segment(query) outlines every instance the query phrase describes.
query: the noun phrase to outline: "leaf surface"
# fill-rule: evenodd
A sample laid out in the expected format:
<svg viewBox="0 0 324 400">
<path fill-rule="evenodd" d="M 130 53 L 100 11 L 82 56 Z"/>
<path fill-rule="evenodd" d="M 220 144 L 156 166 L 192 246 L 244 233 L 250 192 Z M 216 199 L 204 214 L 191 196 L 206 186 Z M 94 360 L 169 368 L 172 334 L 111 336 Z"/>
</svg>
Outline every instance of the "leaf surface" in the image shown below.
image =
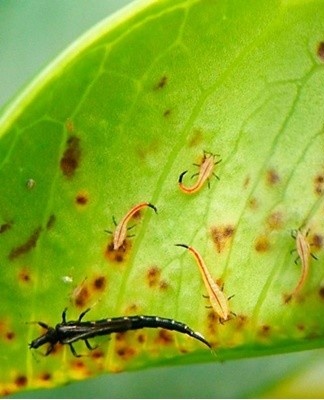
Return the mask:
<svg viewBox="0 0 324 400">
<path fill-rule="evenodd" d="M 0 136 L 0 250 L 2 302 L 0 318 L 0 345 L 2 357 L 1 392 L 5 394 L 24 388 L 48 387 L 106 371 L 121 371 L 153 366 L 228 359 L 320 347 L 323 343 L 324 323 L 320 317 L 323 304 L 323 193 L 324 185 L 323 148 L 324 97 L 324 12 L 323 1 L 241 1 L 164 0 L 135 3 L 134 7 L 94 28 L 44 71 L 2 114 Z M 99 348 L 80 359 L 74 359 L 67 346 L 57 346 L 56 351 L 46 358 L 29 350 L 28 343 L 44 332 L 33 321 L 43 321 L 52 326 L 60 322 L 64 307 L 72 320 L 88 307 L 92 308 L 85 318 L 92 320 L 134 314 L 158 315 L 181 321 L 205 336 L 216 347 L 217 357 L 190 337 L 158 330 L 136 331 L 94 339 Z M 192 245 L 200 252 L 214 279 L 224 287 L 233 314 L 228 322 L 221 325 L 203 296 L 206 292 L 195 261 L 185 249 L 175 247 L 176 242 Z M 309 231 L 307 238 L 319 261 L 311 260 L 309 273 L 301 296 L 287 303 L 287 296 L 297 284 L 302 270 L 291 251 L 296 245 L 290 235 L 291 230 L 302 227 Z M 196 195 L 186 195 L 178 189 L 178 176 L 187 169 L 186 183 L 191 184 L 204 150 L 220 155 L 222 161 L 214 168 L 219 180 L 211 178 Z M 117 251 L 112 250 L 112 237 L 104 230 L 114 230 L 112 216 L 119 222 L 131 207 L 143 201 L 151 202 L 159 209 L 156 216 L 151 208 L 143 210 L 124 247 Z M 88 350 L 81 343 L 76 345 L 78 353 L 87 354 Z"/>
</svg>

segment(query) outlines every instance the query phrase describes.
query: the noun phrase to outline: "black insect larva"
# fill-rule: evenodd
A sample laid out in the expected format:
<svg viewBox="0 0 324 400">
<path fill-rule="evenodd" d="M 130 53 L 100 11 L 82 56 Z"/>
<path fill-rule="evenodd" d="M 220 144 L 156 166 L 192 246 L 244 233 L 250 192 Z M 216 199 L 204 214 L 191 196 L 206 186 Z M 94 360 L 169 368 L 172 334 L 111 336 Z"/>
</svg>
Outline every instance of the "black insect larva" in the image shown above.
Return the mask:
<svg viewBox="0 0 324 400">
<path fill-rule="evenodd" d="M 50 354 L 57 343 L 66 344 L 70 346 L 71 351 L 75 357 L 81 357 L 76 352 L 72 344 L 79 340 L 83 340 L 90 351 L 92 348 L 88 340 L 97 336 L 108 335 L 114 333 L 145 328 L 162 328 L 175 331 L 186 334 L 202 342 L 211 348 L 209 343 L 200 333 L 195 332 L 186 325 L 180 322 L 171 319 L 154 316 L 138 315 L 140 316 L 130 316 L 111 318 L 94 321 L 88 321 L 82 322 L 82 318 L 91 309 L 88 309 L 81 313 L 77 321 L 66 321 L 66 308 L 62 314 L 62 321 L 53 328 L 42 322 L 37 322 L 40 326 L 47 330 L 46 333 L 37 338 L 30 343 L 29 347 L 35 349 L 45 344 L 49 344 L 46 355 Z"/>
</svg>

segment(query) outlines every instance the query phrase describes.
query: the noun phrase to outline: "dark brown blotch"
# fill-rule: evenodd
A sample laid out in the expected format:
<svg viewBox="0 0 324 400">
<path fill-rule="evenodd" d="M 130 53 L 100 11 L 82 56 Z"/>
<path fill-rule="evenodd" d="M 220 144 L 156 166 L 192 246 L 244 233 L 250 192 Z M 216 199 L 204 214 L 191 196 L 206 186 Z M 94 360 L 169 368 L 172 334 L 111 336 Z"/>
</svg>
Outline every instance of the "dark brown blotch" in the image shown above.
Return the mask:
<svg viewBox="0 0 324 400">
<path fill-rule="evenodd" d="M 76 204 L 80 206 L 84 206 L 87 205 L 89 198 L 87 193 L 85 192 L 81 192 L 77 194 L 75 200 Z"/>
<path fill-rule="evenodd" d="M 134 348 L 129 346 L 124 346 L 116 350 L 118 356 L 122 358 L 123 360 L 127 361 L 136 355 L 136 352 Z"/>
<path fill-rule="evenodd" d="M 318 45 L 317 50 L 317 54 L 321 61 L 324 61 L 324 43 L 322 40 Z"/>
<path fill-rule="evenodd" d="M 120 264 L 124 262 L 128 254 L 131 247 L 131 243 L 130 241 L 126 239 L 120 247 L 119 249 L 115 250 L 114 251 L 114 246 L 112 241 L 108 243 L 108 244 L 105 249 L 105 256 L 107 260 Z"/>
<path fill-rule="evenodd" d="M 299 331 L 304 331 L 305 329 L 305 325 L 302 323 L 298 323 L 296 326 Z"/>
<path fill-rule="evenodd" d="M 84 370 L 85 368 L 85 364 L 82 360 L 78 359 L 74 359 L 71 361 L 71 365 L 72 369 L 78 370 L 81 371 L 79 370 Z"/>
<path fill-rule="evenodd" d="M 240 314 L 238 315 L 237 315 L 235 320 L 237 329 L 239 330 L 243 329 L 246 325 L 248 321 L 248 317 L 245 315 Z"/>
<path fill-rule="evenodd" d="M 4 224 L 0 225 L 0 234 L 2 234 L 6 232 L 12 228 L 12 222 L 5 222 L 7 223 L 2 223 Z"/>
<path fill-rule="evenodd" d="M 207 324 L 208 330 L 211 336 L 214 336 L 217 332 L 217 328 L 219 324 L 219 318 L 217 314 L 212 310 L 210 310 L 207 315 Z"/>
<path fill-rule="evenodd" d="M 31 280 L 30 272 L 28 268 L 24 267 L 22 267 L 19 272 L 18 275 L 18 281 L 27 284 L 25 283 L 29 283 Z"/>
<path fill-rule="evenodd" d="M 160 345 L 170 345 L 174 342 L 174 338 L 172 333 L 169 331 L 164 329 L 160 329 L 158 335 L 156 339 L 156 343 Z"/>
<path fill-rule="evenodd" d="M 47 231 L 48 230 L 52 229 L 56 221 L 56 216 L 53 214 L 52 213 L 48 219 L 46 226 Z"/>
<path fill-rule="evenodd" d="M 62 157 L 60 161 L 60 166 L 63 173 L 67 178 L 72 178 L 75 173 L 76 169 L 79 167 L 81 156 L 80 140 L 77 136 L 73 135 L 68 138 L 66 144 L 66 148 Z"/>
<path fill-rule="evenodd" d="M 318 292 L 319 296 L 323 301 L 324 299 L 324 287 L 320 287 Z"/>
<path fill-rule="evenodd" d="M 151 287 L 155 287 L 159 284 L 161 273 L 161 269 L 156 266 L 151 266 L 147 272 L 147 276 L 148 286 Z"/>
<path fill-rule="evenodd" d="M 163 89 L 166 85 L 168 81 L 168 77 L 165 75 L 163 75 L 160 79 L 159 81 L 154 87 L 155 90 Z"/>
<path fill-rule="evenodd" d="M 6 338 L 8 341 L 12 341 L 15 337 L 16 336 L 14 332 L 12 331 L 8 331 L 6 334 Z"/>
<path fill-rule="evenodd" d="M 314 234 L 312 237 L 311 244 L 316 250 L 319 250 L 323 248 L 324 242 L 324 237 L 322 235 L 318 234 Z"/>
<path fill-rule="evenodd" d="M 31 235 L 26 241 L 25 243 L 12 249 L 9 254 L 8 257 L 11 261 L 27 253 L 36 247 L 42 228 L 38 226 Z"/>
<path fill-rule="evenodd" d="M 266 180 L 268 185 L 273 186 L 277 185 L 280 181 L 280 177 L 278 173 L 275 169 L 271 169 L 267 171 L 266 176 Z"/>
<path fill-rule="evenodd" d="M 321 195 L 323 194 L 324 186 L 324 176 L 323 174 L 319 174 L 315 177 L 314 182 L 314 190 L 317 195 Z"/>
<path fill-rule="evenodd" d="M 84 284 L 82 284 L 73 291 L 72 298 L 73 304 L 79 308 L 84 308 L 88 302 L 90 298 L 90 293 L 88 287 Z"/>
<path fill-rule="evenodd" d="M 119 332 L 117 333 L 116 333 L 115 337 L 116 341 L 117 341 L 121 342 L 125 340 L 126 334 L 126 332 Z"/>
<path fill-rule="evenodd" d="M 216 247 L 218 253 L 221 253 L 229 242 L 233 235 L 235 230 L 233 226 L 231 225 L 224 225 L 226 226 L 212 227 L 211 229 L 211 233 L 212 239 Z"/>
<path fill-rule="evenodd" d="M 47 382 L 51 380 L 52 378 L 51 374 L 49 372 L 45 372 L 40 375 L 40 380 L 43 380 L 41 381 Z"/>
<path fill-rule="evenodd" d="M 271 327 L 269 325 L 265 324 L 263 325 L 262 325 L 259 331 L 259 334 L 264 337 L 270 336 L 269 335 L 271 331 Z"/>
<path fill-rule="evenodd" d="M 26 376 L 24 375 L 18 375 L 15 380 L 15 385 L 18 387 L 22 387 L 26 386 L 28 381 Z"/>
<path fill-rule="evenodd" d="M 145 335 L 141 333 L 141 334 L 138 335 L 137 338 L 138 343 L 142 344 L 145 343 L 146 339 L 146 336 Z"/>
<path fill-rule="evenodd" d="M 254 247 L 257 252 L 262 253 L 267 252 L 270 248 L 270 244 L 269 240 L 267 236 L 260 236 L 255 240 Z"/>
<path fill-rule="evenodd" d="M 105 277 L 103 276 L 97 276 L 93 281 L 93 286 L 94 290 L 98 291 L 102 291 L 106 289 L 107 283 L 107 281 Z"/>
<path fill-rule="evenodd" d="M 95 360 L 98 360 L 103 358 L 104 356 L 104 354 L 102 350 L 96 349 L 91 352 L 91 358 Z"/>
</svg>

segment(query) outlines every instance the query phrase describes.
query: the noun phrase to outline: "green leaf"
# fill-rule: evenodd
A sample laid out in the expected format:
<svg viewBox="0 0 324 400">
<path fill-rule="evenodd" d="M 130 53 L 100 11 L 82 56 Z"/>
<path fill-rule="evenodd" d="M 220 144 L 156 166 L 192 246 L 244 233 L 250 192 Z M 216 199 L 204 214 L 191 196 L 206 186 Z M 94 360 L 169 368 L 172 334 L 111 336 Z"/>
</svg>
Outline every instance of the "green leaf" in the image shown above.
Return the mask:
<svg viewBox="0 0 324 400">
<path fill-rule="evenodd" d="M 141 2 L 96 27 L 76 43 L 51 65 L 3 112 L 0 122 L 0 183 L 0 252 L 2 303 L 0 317 L 1 393 L 5 394 L 25 388 L 48 387 L 106 371 L 132 370 L 152 366 L 212 361 L 322 347 L 324 323 L 320 317 L 323 304 L 323 204 L 324 172 L 322 159 L 324 108 L 324 17 L 323 1 L 260 1 L 164 0 Z M 99 347 L 87 357 L 75 359 L 67 346 L 56 346 L 56 350 L 45 359 L 27 345 L 44 331 L 31 321 L 43 321 L 52 326 L 60 322 L 64 307 L 72 320 L 88 307 L 92 308 L 85 318 L 92 320 L 134 314 L 158 315 L 181 321 L 202 334 L 215 346 L 217 355 L 212 354 L 200 343 L 185 335 L 149 329 L 93 339 Z M 230 301 L 231 319 L 221 325 L 203 295 L 206 291 L 194 259 L 185 249 L 174 247 L 177 242 L 194 246 L 201 254 L 214 279 L 223 282 L 226 296 L 235 295 Z M 307 238 L 319 260 L 312 260 L 302 295 L 288 303 L 284 300 L 297 284 L 302 269 L 290 252 L 296 245 L 290 236 L 291 230 L 302 227 L 310 232 Z M 214 169 L 220 180 L 212 179 L 195 195 L 186 195 L 179 190 L 177 180 L 183 171 L 190 170 L 183 180 L 190 186 L 190 175 L 198 171 L 192 164 L 201 162 L 203 150 L 218 154 L 223 161 Z M 133 205 L 150 201 L 159 209 L 157 214 L 145 208 L 124 248 L 112 251 L 112 237 L 104 231 L 113 229 L 112 216 L 119 222 Z M 78 353 L 87 354 L 88 350 L 82 343 L 75 345 Z"/>
</svg>

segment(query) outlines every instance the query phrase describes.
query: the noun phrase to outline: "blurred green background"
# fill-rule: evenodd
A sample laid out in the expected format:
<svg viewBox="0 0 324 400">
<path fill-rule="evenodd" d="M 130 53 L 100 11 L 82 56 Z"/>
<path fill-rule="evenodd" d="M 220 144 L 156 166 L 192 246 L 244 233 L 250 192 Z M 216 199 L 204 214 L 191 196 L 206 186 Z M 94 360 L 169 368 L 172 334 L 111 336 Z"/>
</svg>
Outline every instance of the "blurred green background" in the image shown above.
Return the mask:
<svg viewBox="0 0 324 400">
<path fill-rule="evenodd" d="M 151 397 L 162 398 L 197 398 L 264 397 L 324 397 L 324 369 L 323 358 L 324 354 L 322 350 L 221 363 L 197 365 L 183 367 L 163 368 L 114 375 L 108 374 L 83 382 L 77 382 L 58 389 L 25 392 L 11 396 L 13 398 L 86 398 L 90 397 L 97 398 L 147 398 Z M 6 103 L 55 57 L 80 35 L 99 21 L 131 2 L 130 0 L 0 0 L 0 108 Z"/>
</svg>

